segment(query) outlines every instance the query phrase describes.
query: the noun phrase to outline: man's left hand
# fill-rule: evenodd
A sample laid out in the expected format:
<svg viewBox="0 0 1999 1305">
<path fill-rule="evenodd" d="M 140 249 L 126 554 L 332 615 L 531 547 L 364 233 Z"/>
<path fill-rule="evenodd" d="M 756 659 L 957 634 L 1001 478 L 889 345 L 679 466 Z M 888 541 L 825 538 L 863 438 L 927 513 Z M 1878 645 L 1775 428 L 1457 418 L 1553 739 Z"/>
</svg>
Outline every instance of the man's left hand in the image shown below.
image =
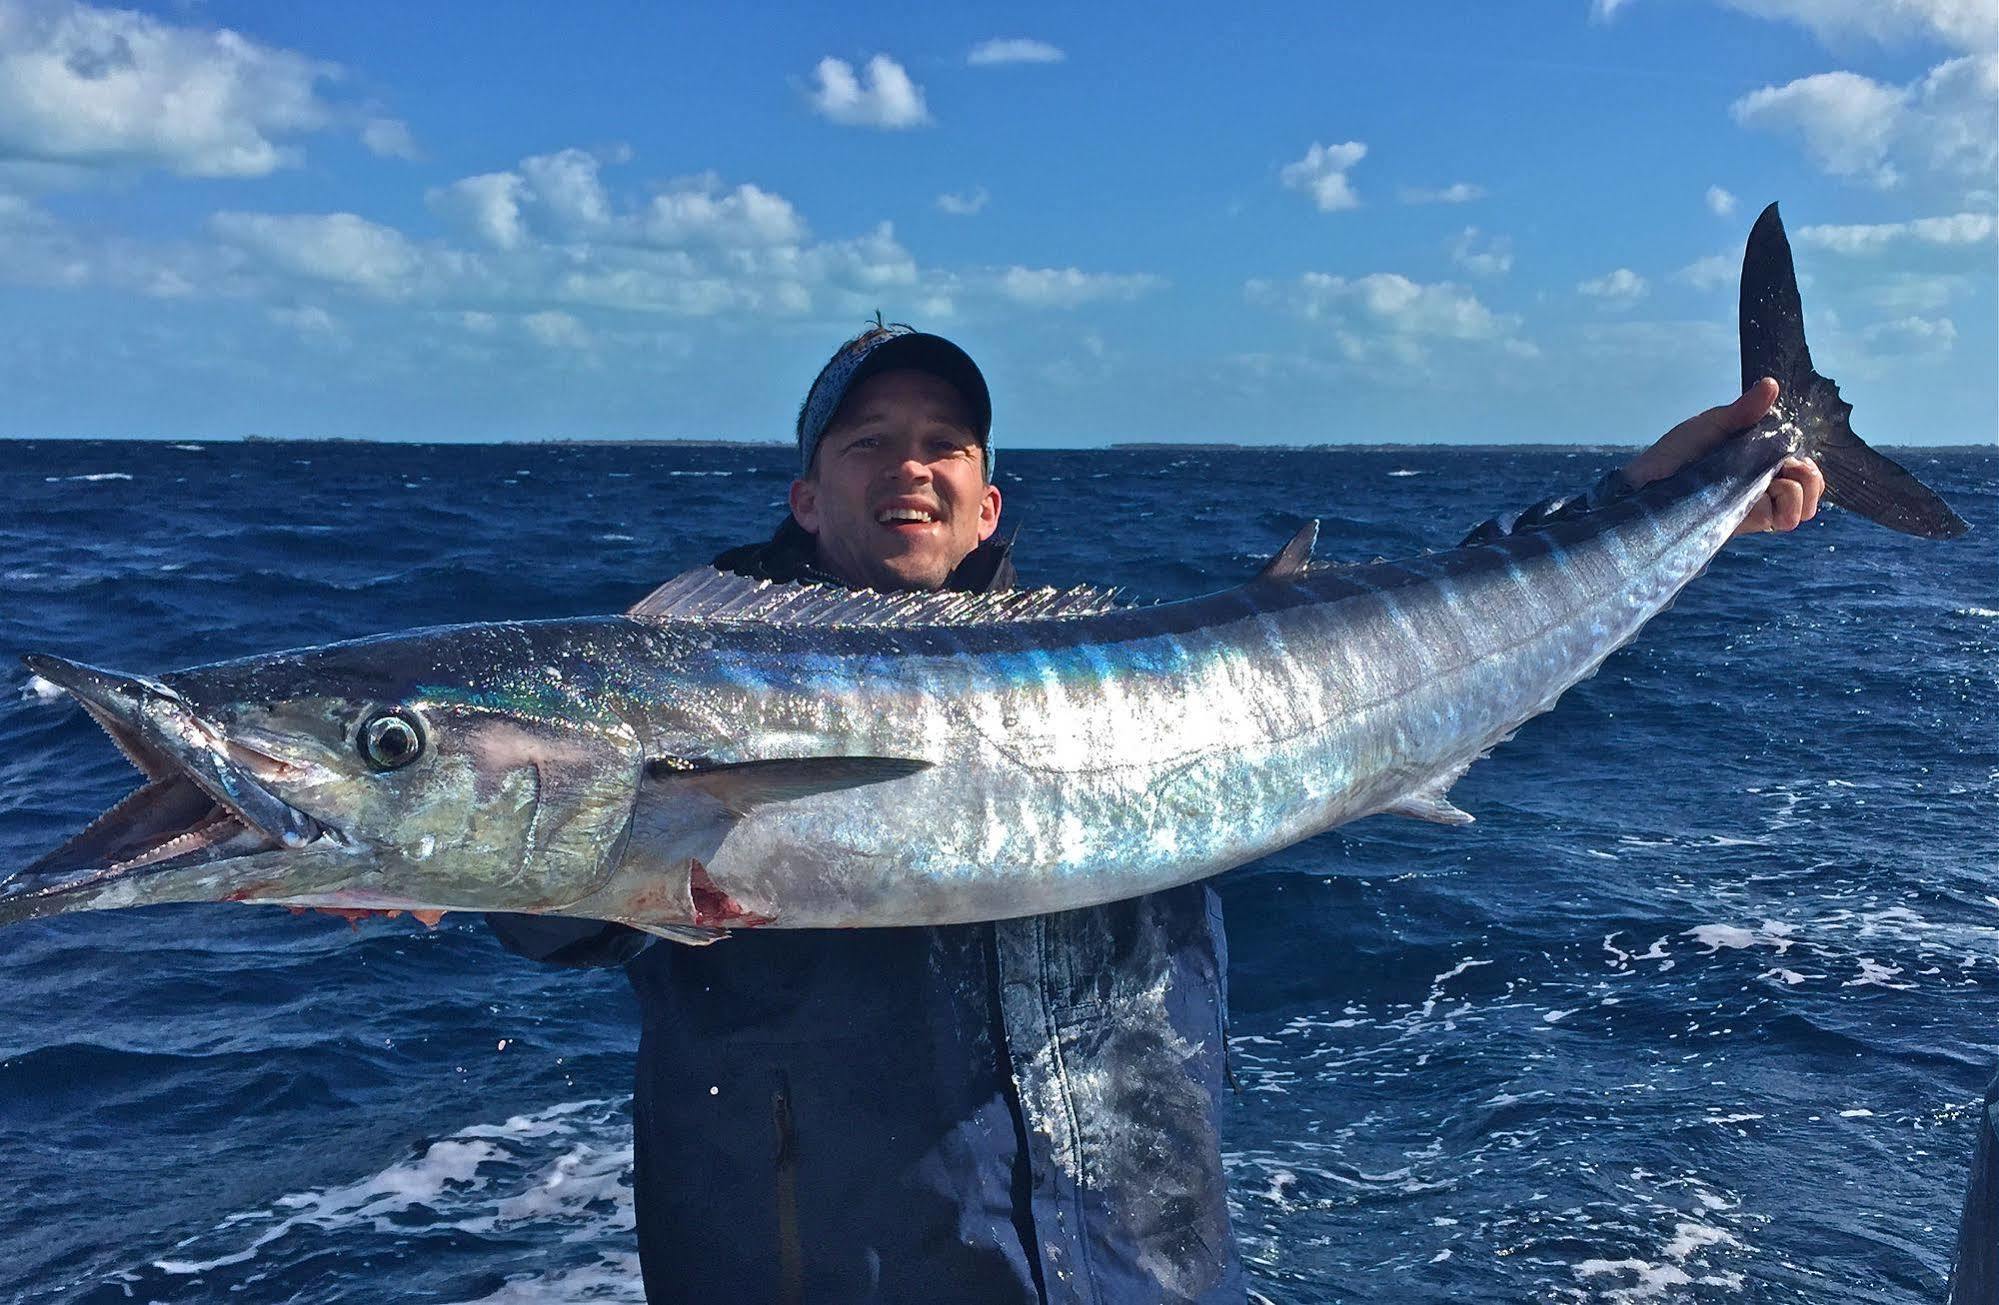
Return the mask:
<svg viewBox="0 0 1999 1305">
<path fill-rule="evenodd" d="M 1733 403 L 1712 408 L 1678 424 L 1620 472 L 1635 488 L 1663 478 L 1696 460 L 1727 439 L 1754 427 L 1774 406 L 1780 388 L 1774 379 L 1761 379 Z M 1814 516 L 1824 489 L 1824 478 L 1814 461 L 1792 457 L 1784 462 L 1763 497 L 1751 509 L 1733 533 L 1737 535 L 1770 531 L 1787 533 Z"/>
</svg>

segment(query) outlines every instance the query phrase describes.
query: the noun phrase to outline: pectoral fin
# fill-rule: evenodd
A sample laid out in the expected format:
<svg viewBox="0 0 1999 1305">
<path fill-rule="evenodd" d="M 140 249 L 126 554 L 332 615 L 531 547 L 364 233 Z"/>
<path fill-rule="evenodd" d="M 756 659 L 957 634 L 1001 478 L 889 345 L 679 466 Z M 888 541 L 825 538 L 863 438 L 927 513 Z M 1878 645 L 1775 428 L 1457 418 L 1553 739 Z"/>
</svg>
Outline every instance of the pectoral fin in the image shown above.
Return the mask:
<svg viewBox="0 0 1999 1305">
<path fill-rule="evenodd" d="M 659 783 L 683 784 L 702 790 L 734 814 L 743 815 L 761 804 L 786 801 L 907 777 L 929 768 L 932 762 L 908 758 L 864 756 L 786 758 L 738 763 L 716 763 L 677 757 L 660 758 L 647 762 L 647 779 Z"/>
<path fill-rule="evenodd" d="M 1446 825 L 1459 826 L 1474 823 L 1474 817 L 1453 805 L 1442 789 L 1417 791 L 1384 809 L 1386 813 L 1409 817 Z"/>
</svg>

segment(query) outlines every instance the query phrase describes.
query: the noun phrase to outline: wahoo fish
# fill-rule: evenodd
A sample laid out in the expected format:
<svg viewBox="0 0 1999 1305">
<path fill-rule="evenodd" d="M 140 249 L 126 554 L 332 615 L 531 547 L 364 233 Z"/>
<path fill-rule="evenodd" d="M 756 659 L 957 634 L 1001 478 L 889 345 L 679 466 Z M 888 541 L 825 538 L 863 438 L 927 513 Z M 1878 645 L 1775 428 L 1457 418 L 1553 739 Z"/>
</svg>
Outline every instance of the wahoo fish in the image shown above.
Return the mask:
<svg viewBox="0 0 1999 1305">
<path fill-rule="evenodd" d="M 709 942 L 733 929 L 939 925 L 1058 911 L 1147 893 L 1216 874 L 1353 819 L 1387 811 L 1456 825 L 1470 820 L 1447 796 L 1458 776 L 1625 644 L 1705 567 L 1791 455 L 1818 460 L 1829 500 L 1902 532 L 1949 539 L 1967 527 L 1934 493 L 1853 435 L 1837 385 L 1812 370 L 1788 241 L 1773 204 L 1755 224 L 1744 259 L 1740 315 L 1744 386 L 1774 375 L 1783 391 L 1770 417 L 1687 468 L 1590 513 L 1487 543 L 1366 566 L 1315 565 L 1309 525 L 1244 586 L 1188 601 L 1129 607 L 1101 590 L 880 594 L 758 582 L 703 568 L 670 581 L 622 616 L 436 628 L 235 660 L 147 679 L 41 655 L 26 662 L 91 714 L 144 775 L 143 784 L 78 835 L 0 884 L 0 922 L 167 902 L 251 902 L 352 911 L 513 911 L 615 921 L 683 942 Z"/>
</svg>

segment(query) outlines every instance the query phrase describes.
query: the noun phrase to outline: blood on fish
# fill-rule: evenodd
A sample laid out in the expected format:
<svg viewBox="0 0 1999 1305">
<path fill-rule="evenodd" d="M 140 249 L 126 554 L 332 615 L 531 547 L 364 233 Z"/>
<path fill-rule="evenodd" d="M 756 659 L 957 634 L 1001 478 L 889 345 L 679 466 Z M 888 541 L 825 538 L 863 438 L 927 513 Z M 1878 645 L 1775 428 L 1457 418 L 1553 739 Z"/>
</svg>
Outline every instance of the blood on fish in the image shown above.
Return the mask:
<svg viewBox="0 0 1999 1305">
<path fill-rule="evenodd" d="M 714 883 L 704 864 L 697 859 L 690 859 L 689 883 L 694 924 L 702 926 L 740 928 L 756 927 L 772 923 L 773 917 L 750 911 Z"/>
</svg>

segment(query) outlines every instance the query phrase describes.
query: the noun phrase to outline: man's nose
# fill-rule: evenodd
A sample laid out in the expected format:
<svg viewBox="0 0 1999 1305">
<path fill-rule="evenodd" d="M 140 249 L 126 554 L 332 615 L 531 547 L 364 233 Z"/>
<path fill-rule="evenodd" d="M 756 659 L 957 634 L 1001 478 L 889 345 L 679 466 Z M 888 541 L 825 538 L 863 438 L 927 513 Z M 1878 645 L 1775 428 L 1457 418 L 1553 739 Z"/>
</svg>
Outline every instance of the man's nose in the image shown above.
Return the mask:
<svg viewBox="0 0 1999 1305">
<path fill-rule="evenodd" d="M 888 472 L 892 479 L 919 484 L 927 483 L 934 478 L 929 464 L 914 454 L 908 454 L 893 463 Z"/>
</svg>

